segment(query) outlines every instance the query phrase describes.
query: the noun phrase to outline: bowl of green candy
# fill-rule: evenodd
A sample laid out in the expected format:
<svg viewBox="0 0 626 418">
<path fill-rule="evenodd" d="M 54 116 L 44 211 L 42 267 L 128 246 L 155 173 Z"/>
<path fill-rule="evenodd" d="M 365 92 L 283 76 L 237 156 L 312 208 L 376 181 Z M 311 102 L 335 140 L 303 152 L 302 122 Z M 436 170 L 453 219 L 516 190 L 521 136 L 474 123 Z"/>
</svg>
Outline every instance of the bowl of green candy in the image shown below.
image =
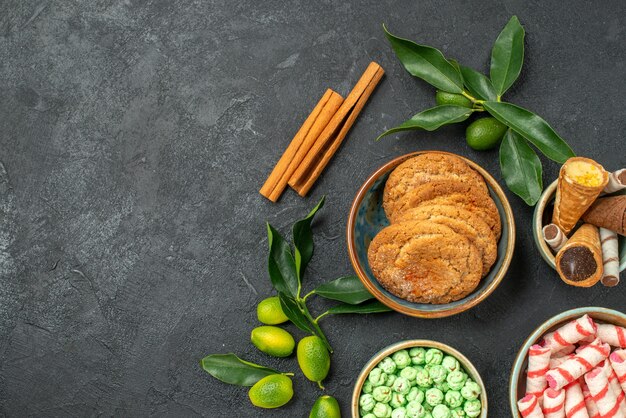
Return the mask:
<svg viewBox="0 0 626 418">
<path fill-rule="evenodd" d="M 445 344 L 429 340 L 409 340 L 396 343 L 385 348 L 371 358 L 360 373 L 353 391 L 351 413 L 353 418 L 456 418 L 460 417 L 477 418 L 486 418 L 488 409 L 487 396 L 483 382 L 478 372 L 469 360 L 455 349 Z"/>
</svg>

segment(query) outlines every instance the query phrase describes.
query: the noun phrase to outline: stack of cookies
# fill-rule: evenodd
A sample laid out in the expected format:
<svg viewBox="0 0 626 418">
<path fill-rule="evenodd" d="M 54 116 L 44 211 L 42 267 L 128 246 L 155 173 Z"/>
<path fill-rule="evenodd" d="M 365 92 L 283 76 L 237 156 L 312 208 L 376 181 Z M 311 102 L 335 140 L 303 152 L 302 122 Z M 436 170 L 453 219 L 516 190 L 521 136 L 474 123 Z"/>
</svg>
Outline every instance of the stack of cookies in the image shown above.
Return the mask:
<svg viewBox="0 0 626 418">
<path fill-rule="evenodd" d="M 395 295 L 411 302 L 441 304 L 459 300 L 471 293 L 490 270 L 497 257 L 497 244 L 501 231 L 501 222 L 497 208 L 489 193 L 484 178 L 461 159 L 446 153 L 428 152 L 409 159 L 401 164 L 390 174 L 384 189 L 383 206 L 391 225 L 383 229 L 372 241 L 368 250 L 368 259 L 372 271 L 382 286 Z"/>
</svg>

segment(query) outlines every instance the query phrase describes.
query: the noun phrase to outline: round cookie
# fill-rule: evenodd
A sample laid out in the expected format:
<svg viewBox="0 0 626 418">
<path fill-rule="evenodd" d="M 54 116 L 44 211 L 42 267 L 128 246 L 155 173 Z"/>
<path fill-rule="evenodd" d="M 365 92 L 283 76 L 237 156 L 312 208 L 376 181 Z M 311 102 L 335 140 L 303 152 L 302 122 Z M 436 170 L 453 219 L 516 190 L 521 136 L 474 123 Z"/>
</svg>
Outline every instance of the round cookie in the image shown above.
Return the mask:
<svg viewBox="0 0 626 418">
<path fill-rule="evenodd" d="M 449 180 L 456 180 L 465 183 L 473 184 L 487 194 L 488 190 L 484 178 L 464 161 L 456 156 L 435 152 L 429 152 L 411 158 L 398 165 L 391 173 L 386 181 L 383 198 L 383 207 L 390 220 L 395 210 L 396 203 L 415 187 L 432 181 Z"/>
<path fill-rule="evenodd" d="M 461 207 L 449 205 L 422 205 L 417 207 L 406 210 L 398 217 L 398 222 L 411 221 L 429 221 L 441 224 L 451 228 L 455 232 L 465 236 L 474 244 L 481 254 L 482 264 L 482 277 L 484 277 L 490 270 L 497 257 L 497 240 L 495 235 L 489 226 L 480 216 Z"/>
<path fill-rule="evenodd" d="M 481 279 L 482 263 L 479 250 L 465 237 L 455 232 L 449 227 L 429 221 L 409 221 L 391 225 L 376 235 L 369 246 L 368 257 L 370 268 L 382 286 L 395 295 L 412 302 L 441 304 L 458 300 L 466 296 L 476 288 Z"/>
</svg>

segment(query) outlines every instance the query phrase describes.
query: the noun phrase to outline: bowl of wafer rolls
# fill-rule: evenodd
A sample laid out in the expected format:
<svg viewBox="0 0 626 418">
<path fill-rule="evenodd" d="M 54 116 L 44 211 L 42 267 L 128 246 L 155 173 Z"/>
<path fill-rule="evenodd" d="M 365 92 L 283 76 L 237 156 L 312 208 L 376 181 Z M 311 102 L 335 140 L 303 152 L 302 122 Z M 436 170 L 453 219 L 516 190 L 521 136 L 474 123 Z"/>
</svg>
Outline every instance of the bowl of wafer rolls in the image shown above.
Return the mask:
<svg viewBox="0 0 626 418">
<path fill-rule="evenodd" d="M 515 360 L 510 377 L 509 388 L 510 406 L 513 418 L 569 417 L 574 418 L 605 417 L 626 417 L 626 315 L 619 311 L 598 307 L 583 307 L 564 312 L 551 318 L 542 324 L 526 339 Z"/>
<path fill-rule="evenodd" d="M 552 268 L 556 269 L 561 279 L 569 285 L 580 287 L 590 287 L 598 283 L 610 287 L 619 285 L 620 272 L 626 269 L 626 181 L 626 169 L 608 171 L 601 165 L 590 159 L 582 157 L 572 157 L 560 169 L 559 178 L 546 188 L 535 209 L 533 221 L 533 236 L 542 257 Z"/>
</svg>

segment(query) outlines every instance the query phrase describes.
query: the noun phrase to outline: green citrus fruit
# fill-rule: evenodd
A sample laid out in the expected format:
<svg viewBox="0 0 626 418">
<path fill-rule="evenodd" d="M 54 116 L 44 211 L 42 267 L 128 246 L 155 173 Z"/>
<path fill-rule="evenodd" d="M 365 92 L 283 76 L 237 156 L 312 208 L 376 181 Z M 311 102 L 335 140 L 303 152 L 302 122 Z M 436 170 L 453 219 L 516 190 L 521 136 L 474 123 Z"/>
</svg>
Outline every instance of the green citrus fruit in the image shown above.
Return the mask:
<svg viewBox="0 0 626 418">
<path fill-rule="evenodd" d="M 450 93 L 438 90 L 437 89 L 436 96 L 436 101 L 437 105 L 454 105 L 466 107 L 471 108 L 473 107 L 472 101 L 460 94 Z"/>
<path fill-rule="evenodd" d="M 261 326 L 252 330 L 251 335 L 251 342 L 261 351 L 272 356 L 279 357 L 286 357 L 292 354 L 295 346 L 295 340 L 288 332 L 280 328 L 273 326 Z"/>
<path fill-rule="evenodd" d="M 297 359 L 300 367 L 303 373 L 308 379 L 317 383 L 322 388 L 321 382 L 326 378 L 330 367 L 330 355 L 321 338 L 314 336 L 309 336 L 300 340 L 297 349 Z"/>
<path fill-rule="evenodd" d="M 269 325 L 275 325 L 283 323 L 288 321 L 288 317 L 284 313 L 281 306 L 280 301 L 278 297 L 270 297 L 260 302 L 257 307 L 257 314 L 258 320 L 262 323 Z"/>
<path fill-rule="evenodd" d="M 475 150 L 486 150 L 496 147 L 504 135 L 508 127 L 492 117 L 484 117 L 476 120 L 469 125 L 466 130 L 466 140 L 468 145 Z"/>
<path fill-rule="evenodd" d="M 264 408 L 276 408 L 284 405 L 290 401 L 294 393 L 291 379 L 284 375 L 277 374 L 273 375 L 270 375 L 263 378 L 253 385 L 249 391 L 249 397 L 254 406 Z"/>
<path fill-rule="evenodd" d="M 310 414 L 308 418 L 341 418 L 341 414 L 338 402 L 333 396 L 323 395 L 318 398 L 314 404 Z"/>
</svg>

